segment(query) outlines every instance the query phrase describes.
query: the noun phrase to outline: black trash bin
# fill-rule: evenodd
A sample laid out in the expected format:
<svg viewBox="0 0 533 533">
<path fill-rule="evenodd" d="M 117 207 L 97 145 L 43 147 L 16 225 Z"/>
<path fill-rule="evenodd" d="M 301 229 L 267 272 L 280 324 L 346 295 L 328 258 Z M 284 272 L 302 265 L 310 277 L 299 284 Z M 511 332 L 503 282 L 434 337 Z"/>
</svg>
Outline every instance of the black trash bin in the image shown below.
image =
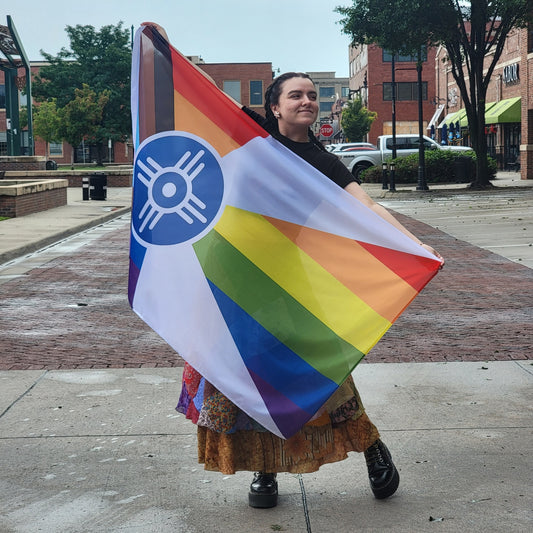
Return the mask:
<svg viewBox="0 0 533 533">
<path fill-rule="evenodd" d="M 470 173 L 472 157 L 466 156 L 459 156 L 455 159 L 454 166 L 455 174 L 455 178 L 456 182 L 461 183 L 471 181 L 471 171 Z"/>
<path fill-rule="evenodd" d="M 46 170 L 57 170 L 57 163 L 53 160 L 50 160 L 46 161 Z"/>
<path fill-rule="evenodd" d="M 107 175 L 102 173 L 97 173 L 90 176 L 89 183 L 89 191 L 91 200 L 106 200 L 107 194 Z"/>
</svg>

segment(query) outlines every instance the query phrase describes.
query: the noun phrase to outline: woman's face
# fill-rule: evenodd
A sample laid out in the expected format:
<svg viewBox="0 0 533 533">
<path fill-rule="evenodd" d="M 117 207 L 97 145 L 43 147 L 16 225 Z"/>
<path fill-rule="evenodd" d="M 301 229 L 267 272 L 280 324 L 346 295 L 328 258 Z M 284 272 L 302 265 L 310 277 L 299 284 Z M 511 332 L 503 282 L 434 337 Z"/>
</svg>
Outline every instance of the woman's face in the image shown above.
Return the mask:
<svg viewBox="0 0 533 533">
<path fill-rule="evenodd" d="M 317 91 L 312 81 L 307 78 L 295 77 L 287 80 L 282 83 L 280 96 L 277 104 L 271 106 L 273 113 L 279 112 L 278 125 L 281 133 L 284 130 L 300 129 L 305 130 L 315 122 L 317 118 L 319 109 L 317 98 Z"/>
</svg>

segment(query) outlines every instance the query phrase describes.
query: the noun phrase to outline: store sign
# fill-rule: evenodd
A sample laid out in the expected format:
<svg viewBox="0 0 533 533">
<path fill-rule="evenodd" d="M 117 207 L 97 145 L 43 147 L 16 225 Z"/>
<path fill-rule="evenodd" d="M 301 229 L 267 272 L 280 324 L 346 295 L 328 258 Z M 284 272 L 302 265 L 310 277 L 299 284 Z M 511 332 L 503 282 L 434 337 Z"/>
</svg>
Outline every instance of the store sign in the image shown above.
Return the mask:
<svg viewBox="0 0 533 533">
<path fill-rule="evenodd" d="M 519 65 L 520 64 L 516 63 L 511 65 L 505 66 L 503 72 L 503 79 L 504 83 L 509 84 L 519 82 L 520 79 L 519 74 Z"/>
</svg>

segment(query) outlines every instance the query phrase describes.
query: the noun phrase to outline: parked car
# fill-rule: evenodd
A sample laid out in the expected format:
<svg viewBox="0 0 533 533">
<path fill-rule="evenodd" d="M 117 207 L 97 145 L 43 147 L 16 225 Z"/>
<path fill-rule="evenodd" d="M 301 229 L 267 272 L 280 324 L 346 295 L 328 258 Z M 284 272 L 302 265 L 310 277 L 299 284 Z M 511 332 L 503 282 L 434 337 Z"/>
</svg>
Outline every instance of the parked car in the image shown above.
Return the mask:
<svg viewBox="0 0 533 533">
<path fill-rule="evenodd" d="M 358 142 L 356 143 L 347 143 L 331 144 L 326 146 L 326 149 L 331 152 L 339 152 L 350 151 L 356 149 L 363 148 L 367 148 L 376 149 L 376 146 L 371 143 L 363 142 Z"/>
<path fill-rule="evenodd" d="M 336 151 L 334 152 L 347 167 L 354 176 L 358 177 L 363 171 L 372 166 L 381 166 L 383 162 L 392 156 L 392 135 L 383 135 L 378 138 L 378 147 L 374 150 L 368 150 L 364 149 L 353 151 Z M 413 153 L 417 153 L 419 148 L 419 136 L 410 134 L 398 134 L 396 137 L 396 145 L 397 157 L 406 156 Z M 426 150 L 437 150 L 470 151 L 472 148 L 461 146 L 440 145 L 429 137 L 424 136 L 424 144 Z"/>
</svg>

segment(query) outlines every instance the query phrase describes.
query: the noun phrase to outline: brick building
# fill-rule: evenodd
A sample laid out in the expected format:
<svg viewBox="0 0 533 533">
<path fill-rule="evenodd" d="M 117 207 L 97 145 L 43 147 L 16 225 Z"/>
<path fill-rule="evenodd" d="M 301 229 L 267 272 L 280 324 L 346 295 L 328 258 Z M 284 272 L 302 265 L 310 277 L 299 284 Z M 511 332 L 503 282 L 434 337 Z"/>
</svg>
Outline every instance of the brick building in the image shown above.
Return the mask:
<svg viewBox="0 0 533 533">
<path fill-rule="evenodd" d="M 264 94 L 266 89 L 272 81 L 273 77 L 272 64 L 267 62 L 261 63 L 205 63 L 193 56 L 189 58 L 211 77 L 219 88 L 240 103 L 264 115 Z"/>
<path fill-rule="evenodd" d="M 521 179 L 533 179 L 533 27 L 513 30 L 506 39 L 504 51 L 493 72 L 488 89 L 485 119 L 489 154 L 497 160 L 500 169 L 521 170 Z M 433 135 L 440 142 L 451 142 L 469 145 L 468 122 L 459 90 L 452 76 L 445 48 L 429 48 L 423 68 L 424 99 L 423 106 L 424 128 L 428 135 Z M 375 45 L 353 47 L 349 48 L 350 76 L 350 93 L 359 95 L 370 110 L 378 112 L 378 119 L 373 123 L 368 139 L 373 143 L 380 134 L 390 134 L 392 129 L 392 107 L 390 86 L 392 75 L 390 55 Z M 397 133 L 409 133 L 418 132 L 418 109 L 416 90 L 416 64 L 408 57 L 398 57 L 396 61 L 395 76 L 397 85 L 396 117 Z M 451 140 L 449 127 L 459 123 L 459 129 Z M 487 65 L 491 58 L 490 54 L 486 59 Z"/>
<path fill-rule="evenodd" d="M 377 113 L 377 118 L 374 122 L 368 135 L 369 141 L 375 143 L 379 135 L 392 133 L 392 55 L 376 45 L 362 45 L 355 47 L 350 47 L 349 52 L 350 92 L 361 97 L 363 103 L 368 109 Z M 418 133 L 418 104 L 416 58 L 409 56 L 395 56 L 396 109 L 396 133 Z M 435 49 L 431 48 L 425 52 L 422 72 L 423 94 L 423 116 L 424 130 L 426 131 L 436 109 L 436 94 L 434 65 L 435 57 Z"/>
<path fill-rule="evenodd" d="M 494 68 L 487 91 L 485 118 L 488 150 L 490 155 L 496 159 L 500 169 L 511 170 L 521 169 L 522 179 L 533 179 L 533 34 L 529 28 L 513 30 L 507 37 L 502 55 Z M 440 101 L 445 102 L 445 118 L 440 125 L 459 122 L 462 142 L 468 145 L 468 122 L 459 90 L 451 74 L 451 66 L 446 57 L 446 50 L 442 47 L 437 50 L 435 66 L 437 81 L 437 95 Z M 493 57 L 487 56 L 485 67 Z"/>
</svg>

